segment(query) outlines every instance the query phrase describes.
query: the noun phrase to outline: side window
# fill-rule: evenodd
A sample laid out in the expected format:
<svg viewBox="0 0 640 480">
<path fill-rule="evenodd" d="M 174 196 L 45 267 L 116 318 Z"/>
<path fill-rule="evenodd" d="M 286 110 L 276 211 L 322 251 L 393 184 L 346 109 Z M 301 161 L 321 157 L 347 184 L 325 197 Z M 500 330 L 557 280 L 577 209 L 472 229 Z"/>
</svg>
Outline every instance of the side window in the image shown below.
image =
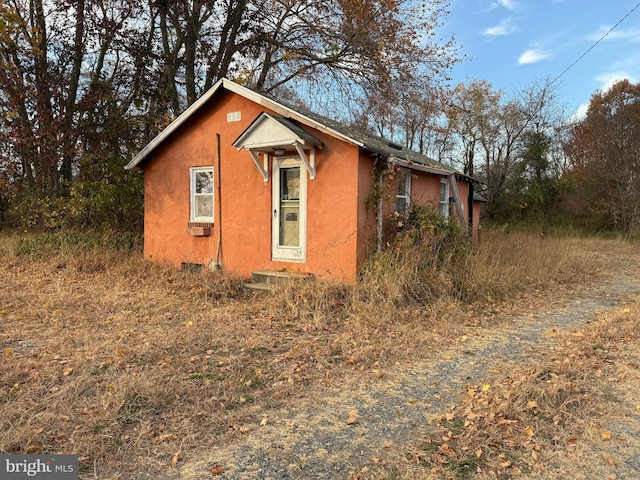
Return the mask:
<svg viewBox="0 0 640 480">
<path fill-rule="evenodd" d="M 195 167 L 190 169 L 190 180 L 191 184 L 190 191 L 190 222 L 209 222 L 213 223 L 214 219 L 214 171 L 213 167 Z"/>
<path fill-rule="evenodd" d="M 449 183 L 447 179 L 442 179 L 440 186 L 440 214 L 445 217 L 449 218 Z"/>
<path fill-rule="evenodd" d="M 410 204 L 411 178 L 411 172 L 407 169 L 399 168 L 396 177 L 396 194 L 395 211 L 402 214 L 406 213 L 408 211 Z"/>
</svg>

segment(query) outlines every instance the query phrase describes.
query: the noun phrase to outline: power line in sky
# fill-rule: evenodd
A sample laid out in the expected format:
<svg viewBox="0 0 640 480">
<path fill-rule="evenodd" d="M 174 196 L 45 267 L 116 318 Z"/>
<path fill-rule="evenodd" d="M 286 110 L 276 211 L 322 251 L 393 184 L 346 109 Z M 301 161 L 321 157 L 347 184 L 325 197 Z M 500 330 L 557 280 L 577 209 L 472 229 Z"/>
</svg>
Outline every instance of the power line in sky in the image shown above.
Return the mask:
<svg viewBox="0 0 640 480">
<path fill-rule="evenodd" d="M 550 85 L 555 83 L 557 81 L 569 70 L 575 65 L 583 58 L 603 40 L 640 6 L 640 1 L 623 17 L 612 27 L 604 34 L 579 57 L 564 70 L 551 81 Z"/>
</svg>

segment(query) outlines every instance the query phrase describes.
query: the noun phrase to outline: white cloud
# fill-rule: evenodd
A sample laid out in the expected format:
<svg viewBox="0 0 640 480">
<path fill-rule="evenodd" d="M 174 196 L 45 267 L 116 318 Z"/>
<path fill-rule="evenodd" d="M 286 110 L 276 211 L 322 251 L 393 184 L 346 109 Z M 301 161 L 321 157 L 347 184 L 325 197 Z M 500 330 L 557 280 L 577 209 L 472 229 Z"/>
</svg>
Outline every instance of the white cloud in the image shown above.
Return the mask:
<svg viewBox="0 0 640 480">
<path fill-rule="evenodd" d="M 499 24 L 488 28 L 483 31 L 482 34 L 488 36 L 497 36 L 508 35 L 516 31 L 516 27 L 512 23 L 511 19 L 508 18 L 504 20 Z"/>
<path fill-rule="evenodd" d="M 539 49 L 530 49 L 526 51 L 519 57 L 518 62 L 520 65 L 536 63 L 542 60 L 549 59 L 552 55 L 549 53 Z"/>
<path fill-rule="evenodd" d="M 500 7 L 502 7 L 512 11 L 517 9 L 518 5 L 517 1 L 515 0 L 498 0 L 496 1 L 491 3 L 489 9 L 490 11 Z"/>
<path fill-rule="evenodd" d="M 514 0 L 498 0 L 498 4 L 510 10 L 515 10 L 517 6 L 517 2 Z"/>
<path fill-rule="evenodd" d="M 607 72 L 599 75 L 594 79 L 601 84 L 600 89 L 603 93 L 607 91 L 617 82 L 621 80 L 628 79 L 630 82 L 635 83 L 635 80 L 627 72 L 623 71 L 619 71 L 615 72 Z"/>
<path fill-rule="evenodd" d="M 621 30 L 614 30 L 609 33 L 603 40 L 608 40 L 621 39 L 627 41 L 636 42 L 640 41 L 640 27 L 632 27 L 627 29 Z M 611 26 L 607 25 L 601 25 L 598 30 L 588 36 L 589 40 L 597 41 L 601 39 L 605 34 L 611 30 Z"/>
<path fill-rule="evenodd" d="M 570 117 L 569 120 L 570 123 L 578 122 L 584 119 L 586 116 L 588 110 L 589 104 L 589 102 L 586 102 L 579 105 L 578 107 Z"/>
<path fill-rule="evenodd" d="M 633 76 L 624 71 L 616 71 L 614 72 L 609 72 L 603 73 L 595 77 L 594 80 L 600 84 L 598 91 L 605 93 L 612 88 L 615 83 L 622 80 L 627 79 L 632 83 L 636 83 L 639 81 Z M 583 120 L 586 116 L 590 103 L 591 101 L 580 104 L 570 118 L 571 121 L 578 121 Z"/>
<path fill-rule="evenodd" d="M 636 52 L 632 52 L 626 56 L 620 57 L 614 62 L 610 65 L 609 69 L 618 71 L 622 70 L 626 72 L 630 71 L 635 73 L 633 76 L 637 76 L 636 74 L 640 73 L 639 69 L 640 63 L 640 53 Z"/>
</svg>

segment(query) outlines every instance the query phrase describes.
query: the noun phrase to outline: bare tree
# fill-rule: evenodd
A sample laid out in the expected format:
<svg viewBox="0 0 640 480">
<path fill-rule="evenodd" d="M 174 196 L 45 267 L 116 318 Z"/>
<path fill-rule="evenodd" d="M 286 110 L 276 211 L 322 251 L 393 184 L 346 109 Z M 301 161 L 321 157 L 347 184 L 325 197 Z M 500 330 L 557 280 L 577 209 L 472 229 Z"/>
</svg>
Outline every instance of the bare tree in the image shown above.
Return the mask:
<svg viewBox="0 0 640 480">
<path fill-rule="evenodd" d="M 397 123 L 406 143 L 420 150 L 429 148 L 428 119 L 434 109 L 434 86 L 456 59 L 454 40 L 437 37 L 435 32 L 447 14 L 447 0 L 195 0 L 190 2 L 117 0 L 9 0 L 0 6 L 0 140 L 12 144 L 13 185 L 23 184 L 53 194 L 68 194 L 71 184 L 92 168 L 95 159 L 122 158 L 138 145 L 150 138 L 222 77 L 230 78 L 263 92 L 302 97 L 307 104 L 323 99 L 326 114 L 337 115 L 341 109 L 330 107 L 339 91 L 349 106 L 360 105 L 367 91 L 391 104 L 394 112 L 387 125 Z M 315 98 L 303 89 L 311 84 L 319 95 Z"/>
<path fill-rule="evenodd" d="M 585 212 L 597 226 L 618 230 L 630 235 L 640 232 L 640 84 L 633 84 L 626 79 L 618 82 L 605 92 L 598 92 L 593 95 L 585 118 L 571 129 L 566 147 L 572 162 L 572 169 L 568 177 L 575 186 L 573 197 L 573 204 L 576 212 L 584 217 Z"/>
</svg>

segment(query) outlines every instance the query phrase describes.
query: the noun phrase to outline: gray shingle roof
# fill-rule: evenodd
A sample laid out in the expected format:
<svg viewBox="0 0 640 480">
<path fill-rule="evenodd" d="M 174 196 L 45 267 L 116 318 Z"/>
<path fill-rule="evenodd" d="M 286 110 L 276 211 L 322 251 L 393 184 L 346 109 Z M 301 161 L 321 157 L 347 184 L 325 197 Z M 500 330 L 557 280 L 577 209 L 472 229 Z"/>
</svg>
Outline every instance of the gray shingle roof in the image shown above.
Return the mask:
<svg viewBox="0 0 640 480">
<path fill-rule="evenodd" d="M 249 99 L 274 111 L 286 121 L 291 124 L 290 128 L 302 129 L 299 125 L 304 125 L 324 132 L 391 160 L 399 159 L 407 166 L 416 165 L 435 172 L 441 171 L 447 174 L 455 173 L 459 177 L 472 181 L 474 180 L 454 169 L 426 156 L 359 128 L 347 125 L 343 123 L 255 91 L 226 79 L 221 79 L 132 158 L 125 168 L 130 169 L 139 169 L 144 162 L 151 157 L 154 151 L 205 105 L 221 89 L 225 89 Z"/>
<path fill-rule="evenodd" d="M 461 174 L 462 173 L 429 157 L 355 126 L 351 126 L 333 119 L 324 116 L 295 105 L 284 102 L 268 95 L 264 96 L 303 115 L 362 144 L 365 149 L 371 152 L 387 157 L 392 156 L 413 163 L 453 173 Z"/>
</svg>

